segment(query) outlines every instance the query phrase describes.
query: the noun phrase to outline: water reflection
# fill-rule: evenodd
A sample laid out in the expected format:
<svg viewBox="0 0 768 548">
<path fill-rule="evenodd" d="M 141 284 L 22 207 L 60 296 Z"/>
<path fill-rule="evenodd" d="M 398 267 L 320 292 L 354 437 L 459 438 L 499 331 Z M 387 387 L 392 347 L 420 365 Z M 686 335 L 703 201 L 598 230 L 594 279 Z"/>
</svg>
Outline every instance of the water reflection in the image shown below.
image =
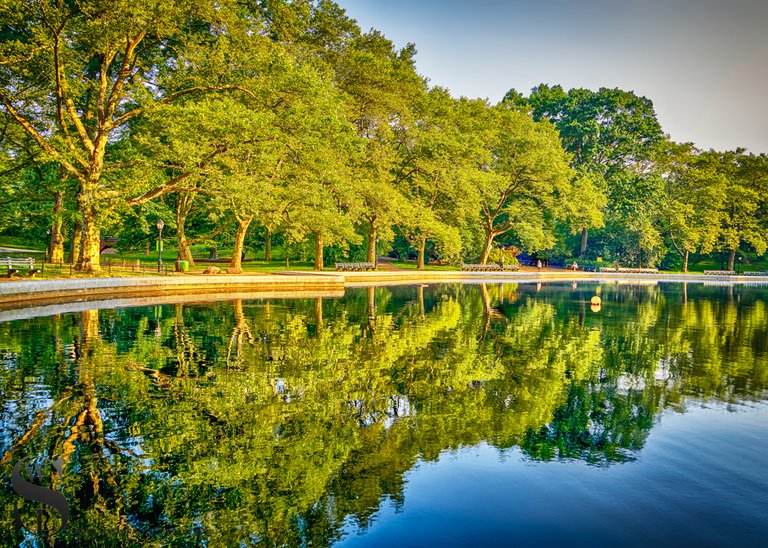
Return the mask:
<svg viewBox="0 0 768 548">
<path fill-rule="evenodd" d="M 404 505 L 404 475 L 420 460 L 434 460 L 444 451 L 484 443 L 503 449 L 516 447 L 533 461 L 579 460 L 603 467 L 636 459 L 661 412 L 682 407 L 687 398 L 735 402 L 766 399 L 768 380 L 768 323 L 765 290 L 693 285 L 610 285 L 599 288 L 603 307 L 594 313 L 589 302 L 599 290 L 594 284 L 556 285 L 422 286 L 349 290 L 343 299 L 256 300 L 93 311 L 0 324 L 0 380 L 2 392 L 1 474 L 6 484 L 11 465 L 23 456 L 41 454 L 63 456 L 65 471 L 61 488 L 74 508 L 70 524 L 55 538 L 58 544 L 231 544 L 260 541 L 266 544 L 331 544 L 351 522 L 364 529 L 382 504 Z M 0 544 L 13 543 L 13 494 L 1 490 Z"/>
</svg>

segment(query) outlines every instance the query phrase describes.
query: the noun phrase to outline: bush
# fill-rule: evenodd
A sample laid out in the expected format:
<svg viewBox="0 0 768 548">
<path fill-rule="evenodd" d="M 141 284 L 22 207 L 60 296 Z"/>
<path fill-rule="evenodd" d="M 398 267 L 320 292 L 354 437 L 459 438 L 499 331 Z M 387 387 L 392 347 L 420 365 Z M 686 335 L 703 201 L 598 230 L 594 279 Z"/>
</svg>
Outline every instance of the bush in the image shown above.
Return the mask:
<svg viewBox="0 0 768 548">
<path fill-rule="evenodd" d="M 509 249 L 493 248 L 489 255 L 489 262 L 495 263 L 501 265 L 512 266 L 519 265 L 519 262 L 516 256 L 515 249 Z"/>
</svg>

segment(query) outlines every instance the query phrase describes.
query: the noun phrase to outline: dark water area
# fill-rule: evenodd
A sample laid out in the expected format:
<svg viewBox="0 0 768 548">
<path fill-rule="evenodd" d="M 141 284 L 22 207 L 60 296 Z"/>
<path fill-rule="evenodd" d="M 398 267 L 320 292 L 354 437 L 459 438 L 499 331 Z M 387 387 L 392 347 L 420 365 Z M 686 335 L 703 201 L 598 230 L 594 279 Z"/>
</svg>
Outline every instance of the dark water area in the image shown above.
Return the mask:
<svg viewBox="0 0 768 548">
<path fill-rule="evenodd" d="M 734 285 L 556 284 L 442 285 L 348 289 L 343 298 L 221 301 L 98 310 L 0 323 L 0 544 L 83 546 L 233 546 L 254 544 L 288 546 L 562 545 L 765 546 L 768 539 L 768 288 Z M 25 479 L 61 493 L 71 516 L 60 532 L 35 535 L 40 529 L 57 530 L 62 516 L 52 506 L 15 494 L 11 480 L 14 465 L 26 457 L 37 457 L 43 473 Z M 60 458 L 60 476 L 47 462 Z M 16 515 L 27 530 L 16 534 Z M 589 303 L 598 294 L 600 307 Z"/>
</svg>

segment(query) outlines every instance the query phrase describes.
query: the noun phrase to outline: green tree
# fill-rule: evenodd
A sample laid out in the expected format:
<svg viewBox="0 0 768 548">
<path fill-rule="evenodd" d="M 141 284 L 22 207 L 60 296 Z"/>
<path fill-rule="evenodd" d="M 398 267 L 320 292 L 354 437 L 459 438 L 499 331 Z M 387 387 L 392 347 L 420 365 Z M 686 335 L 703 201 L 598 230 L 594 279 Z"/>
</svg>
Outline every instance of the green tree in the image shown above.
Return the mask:
<svg viewBox="0 0 768 548">
<path fill-rule="evenodd" d="M 765 253 L 768 243 L 765 234 L 767 224 L 765 215 L 766 201 L 768 197 L 768 156 L 748 154 L 742 149 L 721 153 L 711 151 L 705 155 L 718 163 L 718 171 L 725 179 L 725 201 L 723 205 L 723 220 L 721 228 L 721 247 L 728 252 L 728 270 L 734 270 L 736 254 L 744 243 L 750 244 L 759 255 Z"/>
<path fill-rule="evenodd" d="M 658 161 L 659 169 L 664 173 L 664 207 L 662 213 L 670 242 L 675 251 L 681 256 L 683 272 L 687 272 L 690 254 L 697 252 L 708 253 L 712 251 L 718 240 L 721 228 L 725 186 L 725 179 L 717 170 L 717 165 L 708 154 L 701 155 L 691 144 L 678 144 L 669 142 L 665 146 L 664 151 Z"/>
<path fill-rule="evenodd" d="M 474 221 L 478 198 L 476 180 L 484 176 L 490 161 L 490 152 L 478 132 L 483 120 L 487 120 L 488 105 L 483 101 L 454 100 L 444 88 L 432 88 L 414 106 L 414 122 L 401 130 L 398 137 L 399 159 L 395 174 L 396 183 L 408 200 L 397 228 L 418 252 L 417 267 L 423 269 L 426 261 L 426 243 L 432 241 L 442 256 L 451 259 L 458 257 L 462 247 L 460 228 Z"/>
<path fill-rule="evenodd" d="M 590 90 L 574 88 L 566 92 L 561 87 L 542 84 L 533 89 L 527 98 L 512 89 L 504 99 L 518 109 L 529 111 L 536 120 L 550 120 L 559 131 L 564 147 L 573 157 L 572 165 L 579 173 L 590 173 L 593 187 L 607 196 L 606 233 L 617 237 L 616 246 L 635 246 L 627 251 L 638 258 L 641 251 L 653 251 L 660 239 L 657 227 L 649 221 L 644 205 L 653 200 L 658 187 L 650 170 L 656 146 L 661 142 L 663 135 L 650 100 L 622 90 L 602 88 L 596 92 Z M 589 226 L 581 226 L 582 236 L 579 255 L 584 258 L 587 248 Z M 595 228 L 600 225 L 599 214 L 590 214 L 580 220 L 596 220 Z M 643 196 L 636 190 L 626 197 L 624 192 L 635 187 L 644 191 Z M 595 207 L 601 204 L 586 202 L 583 207 Z"/>
<path fill-rule="evenodd" d="M 492 164 L 493 174 L 483 178 L 479 186 L 481 198 L 480 203 L 485 243 L 481 257 L 481 264 L 487 263 L 495 238 L 512 231 L 524 248 L 534 251 L 552 247 L 552 237 L 547 227 L 547 217 L 563 215 L 563 210 L 557 205 L 571 192 L 570 181 L 572 173 L 555 129 L 548 124 L 534 121 L 527 114 L 502 106 L 497 111 L 498 118 L 497 133 L 492 145 Z"/>
<path fill-rule="evenodd" d="M 0 45 L 3 63 L 0 67 L 0 105 L 51 159 L 59 163 L 78 184 L 78 209 L 82 224 L 82 250 L 77 269 L 88 271 L 99 270 L 100 226 L 109 202 L 122 188 L 103 174 L 112 167 L 109 152 L 111 140 L 120 136 L 130 122 L 155 106 L 171 103 L 183 97 L 208 91 L 238 88 L 228 80 L 238 73 L 224 60 L 211 55 L 222 50 L 211 45 L 225 42 L 217 29 L 236 29 L 229 3 L 192 0 L 181 2 L 158 1 L 114 4 L 100 0 L 72 3 L 29 2 L 14 0 L 3 4 L 0 16 L 12 32 L 4 35 Z M 174 70 L 181 71 L 195 77 L 168 79 Z"/>
</svg>

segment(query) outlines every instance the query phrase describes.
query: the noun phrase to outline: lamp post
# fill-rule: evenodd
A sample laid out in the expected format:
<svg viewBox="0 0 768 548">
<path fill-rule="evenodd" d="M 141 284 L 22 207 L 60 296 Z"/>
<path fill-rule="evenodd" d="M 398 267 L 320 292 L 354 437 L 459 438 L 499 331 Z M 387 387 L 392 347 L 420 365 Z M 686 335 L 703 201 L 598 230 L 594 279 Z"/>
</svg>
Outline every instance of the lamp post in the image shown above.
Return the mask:
<svg viewBox="0 0 768 548">
<path fill-rule="evenodd" d="M 742 271 L 742 262 L 743 258 L 744 257 L 740 256 L 738 258 L 738 274 L 740 275 Z"/>
<path fill-rule="evenodd" d="M 164 227 L 164 221 L 159 218 L 156 224 L 158 231 L 158 274 L 161 273 L 162 265 L 162 231 Z"/>
</svg>

